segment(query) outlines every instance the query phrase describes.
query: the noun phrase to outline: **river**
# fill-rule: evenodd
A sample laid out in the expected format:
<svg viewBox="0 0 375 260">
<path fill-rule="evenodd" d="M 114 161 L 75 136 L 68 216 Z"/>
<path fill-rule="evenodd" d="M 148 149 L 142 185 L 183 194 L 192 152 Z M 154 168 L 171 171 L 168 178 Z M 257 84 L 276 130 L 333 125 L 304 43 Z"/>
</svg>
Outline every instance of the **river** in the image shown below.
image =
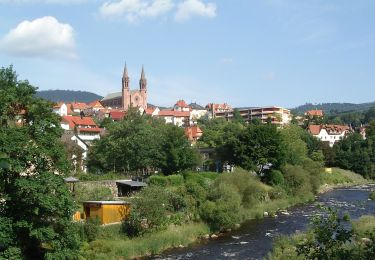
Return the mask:
<svg viewBox="0 0 375 260">
<path fill-rule="evenodd" d="M 297 231 L 301 231 L 306 230 L 310 217 L 319 214 L 323 212 L 316 206 L 316 202 L 336 209 L 343 214 L 347 211 L 352 219 L 356 219 L 363 215 L 375 214 L 375 202 L 368 199 L 370 191 L 375 189 L 375 185 L 363 185 L 349 188 L 341 188 L 330 191 L 323 194 L 318 197 L 315 203 L 293 207 L 288 211 L 291 215 L 280 215 L 275 218 L 269 217 L 258 220 L 253 220 L 243 223 L 239 229 L 219 237 L 220 238 L 200 242 L 185 248 L 171 249 L 158 256 L 155 256 L 151 259 L 245 259 L 262 259 L 272 248 L 272 242 L 274 237 L 280 234 L 291 234 Z"/>
</svg>

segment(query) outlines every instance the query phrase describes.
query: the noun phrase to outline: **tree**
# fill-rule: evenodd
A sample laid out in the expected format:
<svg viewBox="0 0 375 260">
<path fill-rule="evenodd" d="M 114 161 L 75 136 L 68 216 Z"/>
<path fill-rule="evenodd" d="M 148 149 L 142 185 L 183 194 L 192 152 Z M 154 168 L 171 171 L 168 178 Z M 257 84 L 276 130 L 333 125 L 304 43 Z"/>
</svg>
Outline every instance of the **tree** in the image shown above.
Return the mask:
<svg viewBox="0 0 375 260">
<path fill-rule="evenodd" d="M 239 123 L 244 124 L 245 122 L 238 109 L 236 107 L 233 111 L 233 121 Z"/>
<path fill-rule="evenodd" d="M 290 125 L 281 130 L 281 134 L 282 138 L 283 148 L 285 152 L 285 162 L 294 165 L 300 165 L 307 156 L 307 146 L 305 142 L 301 139 L 301 135 L 302 136 L 304 131 L 298 126 L 296 125 Z"/>
<path fill-rule="evenodd" d="M 73 257 L 77 252 L 80 245 L 76 228 L 71 221 L 75 206 L 74 202 L 61 176 L 69 168 L 63 147 L 59 139 L 63 131 L 59 126 L 59 118 L 52 110 L 52 104 L 48 102 L 35 97 L 36 88 L 32 87 L 27 81 L 19 81 L 13 68 L 0 68 L 0 117 L 2 124 L 0 131 L 0 153 L 3 154 L 1 161 L 0 174 L 0 196 L 3 200 L 0 205 L 1 216 L 0 221 L 0 258 L 21 258 L 32 259 L 47 258 L 51 259 Z"/>
<path fill-rule="evenodd" d="M 368 123 L 372 120 L 375 120 L 375 107 L 370 108 L 365 114 L 364 117 L 364 123 Z"/>
<path fill-rule="evenodd" d="M 176 126 L 169 124 L 167 124 L 160 128 L 162 137 L 161 148 L 160 152 L 161 154 L 158 166 L 164 174 L 169 175 L 186 169 L 191 168 L 197 165 L 199 160 L 199 155 L 197 151 L 193 148 L 191 146 L 185 135 L 184 130 Z"/>
<path fill-rule="evenodd" d="M 312 238 L 307 239 L 297 245 L 297 251 L 298 255 L 303 255 L 307 259 L 355 259 L 350 250 L 346 245 L 350 243 L 353 235 L 353 231 L 348 229 L 342 224 L 343 220 L 338 216 L 337 212 L 329 208 L 325 208 L 328 214 L 327 216 L 317 216 L 312 218 L 311 225 Z"/>
<path fill-rule="evenodd" d="M 278 168 L 283 164 L 285 156 L 282 147 L 282 141 L 280 132 L 277 130 L 276 126 L 270 124 L 262 125 L 257 125 L 251 124 L 244 128 L 231 126 L 223 135 L 223 143 L 218 145 L 217 150 L 221 160 L 241 167 L 248 170 L 252 170 L 263 174 L 264 167 L 268 165 L 274 168 Z"/>
<path fill-rule="evenodd" d="M 122 121 L 111 124 L 108 130 L 108 135 L 95 143 L 90 149 L 88 159 L 88 166 L 91 171 L 114 171 L 126 173 L 127 172 L 143 172 L 147 171 L 151 168 L 159 168 L 166 174 L 177 172 L 197 165 L 198 160 L 198 156 L 195 150 L 190 145 L 184 133 L 184 130 L 176 126 L 167 124 L 163 121 L 149 117 L 145 115 L 140 115 L 138 111 L 130 109 Z"/>
</svg>

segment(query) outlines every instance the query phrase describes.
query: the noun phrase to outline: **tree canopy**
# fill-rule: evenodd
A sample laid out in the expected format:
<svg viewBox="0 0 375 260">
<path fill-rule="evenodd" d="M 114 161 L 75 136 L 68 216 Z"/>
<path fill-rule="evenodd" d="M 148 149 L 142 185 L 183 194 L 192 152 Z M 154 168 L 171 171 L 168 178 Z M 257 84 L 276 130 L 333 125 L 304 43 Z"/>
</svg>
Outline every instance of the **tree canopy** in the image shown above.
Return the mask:
<svg viewBox="0 0 375 260">
<path fill-rule="evenodd" d="M 17 80 L 16 72 L 10 67 L 0 69 L 0 117 L 2 126 L 0 130 L 0 196 L 1 200 L 0 207 L 1 216 L 0 221 L 0 258 L 24 258 L 33 259 L 45 257 L 50 258 L 65 258 L 69 256 L 74 256 L 79 247 L 79 242 L 75 228 L 71 221 L 75 205 L 69 192 L 61 176 L 69 167 L 65 155 L 64 149 L 59 139 L 62 133 L 57 115 L 52 112 L 52 104 L 48 102 L 35 97 L 36 88 L 32 86 L 26 81 Z"/>
<path fill-rule="evenodd" d="M 90 149 L 88 159 L 88 166 L 91 171 L 112 171 L 125 173 L 130 172 L 144 172 L 150 169 L 161 169 L 163 173 L 169 174 L 190 168 L 197 165 L 198 160 L 197 151 L 191 146 L 184 133 L 184 130 L 174 125 L 166 124 L 159 119 L 155 119 L 144 115 L 140 115 L 138 111 L 130 109 L 122 121 L 108 125 L 108 135 L 95 143 Z"/>
</svg>

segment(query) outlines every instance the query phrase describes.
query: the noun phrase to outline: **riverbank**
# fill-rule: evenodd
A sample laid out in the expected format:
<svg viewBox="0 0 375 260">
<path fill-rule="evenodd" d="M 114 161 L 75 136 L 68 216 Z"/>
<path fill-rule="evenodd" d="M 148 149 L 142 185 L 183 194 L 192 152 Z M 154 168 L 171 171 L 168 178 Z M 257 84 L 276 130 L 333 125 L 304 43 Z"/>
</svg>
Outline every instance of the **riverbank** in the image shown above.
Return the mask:
<svg viewBox="0 0 375 260">
<path fill-rule="evenodd" d="M 127 259 L 158 254 L 169 248 L 184 247 L 198 242 L 202 239 L 208 239 L 213 232 L 210 226 L 202 221 L 197 222 L 186 222 L 181 225 L 169 225 L 166 230 L 143 234 L 143 236 L 130 239 L 124 235 L 120 225 L 102 228 L 101 233 L 97 240 L 85 245 L 82 249 L 82 257 L 88 259 Z M 241 223 L 247 220 L 254 219 L 260 219 L 266 216 L 276 216 L 280 210 L 284 210 L 296 205 L 314 200 L 315 196 L 309 193 L 299 196 L 285 196 L 282 194 L 274 194 L 277 189 L 264 185 L 264 188 L 272 199 L 268 198 L 263 201 L 255 203 L 255 206 L 249 207 L 242 207 L 238 214 L 239 214 L 237 223 Z M 355 174 L 335 168 L 334 175 L 329 177 L 323 176 L 322 180 L 326 180 L 323 186 L 332 188 L 344 185 L 355 185 L 367 183 L 367 181 Z M 220 233 L 214 232 L 215 234 L 220 236 Z M 282 196 L 277 200 L 276 196 Z M 341 184 L 340 181 L 346 181 Z M 173 190 L 177 189 L 173 186 Z"/>
<path fill-rule="evenodd" d="M 327 248 L 328 248 L 324 253 L 327 258 L 333 258 L 339 254 L 348 259 L 373 259 L 374 253 L 373 254 L 374 241 L 373 241 L 375 233 L 375 217 L 372 215 L 365 215 L 356 220 L 350 222 L 351 226 L 350 230 L 354 233 L 352 234 L 348 233 L 348 239 L 341 241 L 332 237 L 330 241 L 325 241 Z M 298 232 L 292 235 L 286 236 L 281 236 L 276 239 L 271 252 L 269 252 L 266 259 L 271 260 L 296 259 L 307 259 L 302 253 L 298 254 L 297 249 L 298 245 L 311 245 L 310 252 L 317 249 L 312 245 L 316 245 L 316 237 L 321 234 L 318 234 L 311 229 L 304 232 Z M 328 227 L 321 226 L 322 229 L 326 228 L 328 233 Z M 317 232 L 324 232 L 323 229 Z M 340 225 L 340 222 L 334 224 Z M 325 222 L 328 226 L 328 222 Z"/>
</svg>

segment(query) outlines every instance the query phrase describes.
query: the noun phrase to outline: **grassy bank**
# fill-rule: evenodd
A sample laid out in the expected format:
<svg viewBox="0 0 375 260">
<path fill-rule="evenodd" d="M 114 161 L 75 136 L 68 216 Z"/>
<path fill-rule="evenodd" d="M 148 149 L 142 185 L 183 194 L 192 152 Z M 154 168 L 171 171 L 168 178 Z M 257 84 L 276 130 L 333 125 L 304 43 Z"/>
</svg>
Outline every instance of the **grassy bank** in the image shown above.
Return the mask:
<svg viewBox="0 0 375 260">
<path fill-rule="evenodd" d="M 369 255 L 373 255 L 373 253 L 374 241 L 370 237 L 375 235 L 375 216 L 363 216 L 355 221 L 351 222 L 353 235 L 349 235 L 347 241 L 342 241 L 342 243 L 332 240 L 327 243 L 327 247 L 334 245 L 338 247 L 333 250 L 340 251 L 346 251 L 345 254 L 351 259 L 370 259 L 364 256 L 366 250 L 370 251 Z M 268 254 L 267 259 L 272 260 L 306 259 L 305 255 L 298 255 L 297 251 L 297 247 L 308 241 L 316 241 L 319 233 L 314 233 L 312 229 L 307 231 L 298 233 L 288 236 L 279 236 L 274 242 L 272 251 Z M 324 224 L 318 232 L 323 232 L 322 229 L 327 228 Z"/>
<path fill-rule="evenodd" d="M 82 249 L 82 256 L 87 259 L 125 259 L 160 253 L 169 248 L 189 245 L 204 235 L 233 227 L 237 223 L 241 223 L 247 220 L 263 218 L 266 211 L 270 216 L 276 215 L 278 210 L 314 200 L 315 194 L 313 186 L 309 183 L 311 179 L 307 173 L 302 173 L 304 179 L 293 172 L 299 172 L 301 168 L 289 167 L 284 170 L 285 180 L 279 185 L 266 185 L 257 178 L 242 170 L 238 170 L 234 173 L 220 174 L 214 174 L 210 173 L 204 174 L 191 173 L 166 177 L 155 176 L 151 181 L 155 193 L 146 192 L 139 195 L 144 203 L 148 203 L 147 211 L 157 203 L 162 204 L 165 209 L 155 208 L 152 214 L 165 214 L 157 220 L 165 224 L 154 230 L 143 231 L 133 238 L 129 235 L 118 225 L 102 227 L 96 240 L 86 244 Z M 365 183 L 365 179 L 354 173 L 338 169 L 334 169 L 332 173 L 321 173 L 315 177 L 319 176 L 319 183 L 332 186 L 337 185 L 353 185 Z M 295 238 L 284 238 L 284 244 L 292 244 Z M 140 219 L 150 219 L 155 216 L 141 216 Z M 165 196 L 160 194 L 166 192 Z"/>
<path fill-rule="evenodd" d="M 319 191 L 320 192 L 325 192 L 333 188 L 338 187 L 357 185 L 369 183 L 369 180 L 368 180 L 364 178 L 360 175 L 347 170 L 345 170 L 338 168 L 332 168 L 332 172 L 323 172 L 321 175 L 321 185 Z"/>
<path fill-rule="evenodd" d="M 121 230 L 121 225 L 118 225 L 103 227 L 98 239 L 84 246 L 82 256 L 86 259 L 129 259 L 142 256 L 157 254 L 167 249 L 182 246 L 186 246 L 196 241 L 199 237 L 209 233 L 209 227 L 203 223 L 190 223 L 182 226 L 169 226 L 168 229 L 158 232 L 146 234 L 141 237 L 130 239 L 124 236 Z"/>
</svg>

